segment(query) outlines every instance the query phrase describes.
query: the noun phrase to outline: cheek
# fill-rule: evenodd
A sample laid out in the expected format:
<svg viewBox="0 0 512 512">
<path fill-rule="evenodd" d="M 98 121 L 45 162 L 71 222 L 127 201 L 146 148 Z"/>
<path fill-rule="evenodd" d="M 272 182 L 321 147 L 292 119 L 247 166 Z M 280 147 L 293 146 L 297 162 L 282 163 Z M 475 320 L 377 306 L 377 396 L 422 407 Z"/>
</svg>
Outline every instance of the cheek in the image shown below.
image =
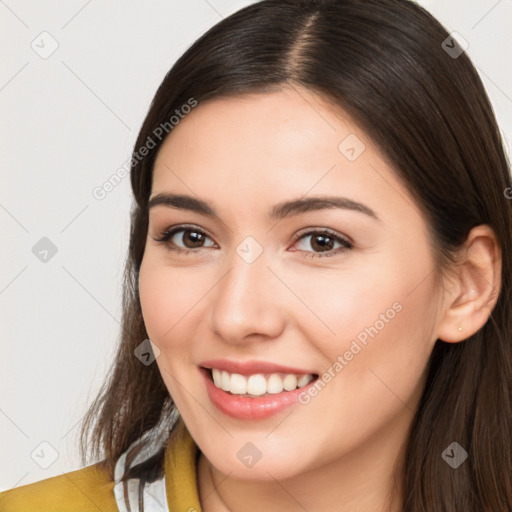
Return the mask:
<svg viewBox="0 0 512 512">
<path fill-rule="evenodd" d="M 170 348 L 180 341 L 188 339 L 181 334 L 188 331 L 187 326 L 194 315 L 201 298 L 207 290 L 201 287 L 200 273 L 189 270 L 175 269 L 152 263 L 150 257 L 142 262 L 139 277 L 139 291 L 141 307 L 144 321 L 149 337 L 163 348 Z"/>
<path fill-rule="evenodd" d="M 160 355 L 155 361 L 166 386 L 176 405 L 183 410 L 190 408 L 191 404 L 187 404 L 187 395 L 180 384 L 190 379 L 189 361 L 192 355 L 190 349 L 191 321 L 194 317 L 194 306 L 199 300 L 198 279 L 190 280 L 193 274 L 170 268 L 151 260 L 152 255 L 150 253 L 147 258 L 143 260 L 139 275 L 139 293 L 142 313 L 148 336 L 160 348 Z M 187 388 L 193 387 L 189 381 Z"/>
<path fill-rule="evenodd" d="M 298 292 L 308 298 L 308 306 L 319 316 L 321 323 L 310 314 L 310 320 L 301 324 L 307 337 L 323 355 L 326 362 L 326 369 L 338 376 L 333 387 L 344 393 L 350 388 L 358 396 L 380 396 L 387 386 L 399 396 L 406 396 L 414 391 L 423 374 L 435 341 L 434 332 L 436 293 L 430 269 L 428 254 L 423 254 L 424 260 L 417 260 L 418 264 L 406 266 L 397 258 L 379 258 L 379 265 L 366 265 L 364 271 L 341 275 L 333 279 L 326 276 L 316 280 L 316 286 L 312 287 L 310 282 L 302 282 L 303 289 Z M 366 393 L 360 394 L 364 387 Z"/>
<path fill-rule="evenodd" d="M 291 306 L 288 311 L 292 317 L 307 333 L 308 339 L 314 340 L 330 352 L 340 349 L 349 341 L 356 338 L 363 343 L 374 334 L 388 330 L 392 324 L 401 323 L 419 307 L 424 307 L 423 298 L 419 305 L 412 295 L 408 295 L 412 287 L 410 283 L 414 281 L 414 276 L 405 275 L 397 269 L 388 266 L 384 272 L 381 267 L 374 272 L 367 266 L 364 271 L 336 272 L 323 273 L 310 271 L 310 277 L 306 274 L 292 276 L 286 281 L 297 297 L 302 298 L 304 305 L 296 302 L 294 315 Z"/>
</svg>

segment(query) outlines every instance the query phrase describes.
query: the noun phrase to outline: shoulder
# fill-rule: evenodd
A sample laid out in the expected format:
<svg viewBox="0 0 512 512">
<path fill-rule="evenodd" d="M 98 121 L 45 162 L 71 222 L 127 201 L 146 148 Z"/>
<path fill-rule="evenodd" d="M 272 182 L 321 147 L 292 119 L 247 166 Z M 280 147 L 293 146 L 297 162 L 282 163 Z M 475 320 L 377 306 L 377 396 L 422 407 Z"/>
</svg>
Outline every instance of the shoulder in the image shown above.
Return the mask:
<svg viewBox="0 0 512 512">
<path fill-rule="evenodd" d="M 100 462 L 77 470 L 5 491 L 0 493 L 0 512 L 57 512 L 61 511 L 72 512 L 85 511 L 117 512 L 118 510 L 113 492 L 114 482 L 110 480 L 108 473 Z"/>
</svg>

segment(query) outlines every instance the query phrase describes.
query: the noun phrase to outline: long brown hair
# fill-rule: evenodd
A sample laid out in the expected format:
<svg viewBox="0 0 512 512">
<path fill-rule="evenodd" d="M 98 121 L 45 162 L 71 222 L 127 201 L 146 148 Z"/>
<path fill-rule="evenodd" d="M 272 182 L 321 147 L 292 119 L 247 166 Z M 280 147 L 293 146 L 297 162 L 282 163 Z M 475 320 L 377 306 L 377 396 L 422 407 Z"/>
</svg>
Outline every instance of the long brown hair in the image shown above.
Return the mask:
<svg viewBox="0 0 512 512">
<path fill-rule="evenodd" d="M 145 367 L 134 355 L 135 348 L 148 337 L 142 318 L 138 290 L 138 275 L 144 251 L 148 225 L 148 199 L 151 191 L 153 162 L 165 137 L 155 137 L 155 129 L 163 125 L 172 134 L 169 119 L 193 97 L 197 102 L 240 94 L 272 92 L 288 85 L 306 87 L 343 109 L 378 145 L 415 198 L 430 226 L 432 242 L 441 270 L 453 263 L 453 256 L 474 226 L 487 223 L 495 230 L 503 255 L 501 293 L 488 321 L 476 334 L 458 344 L 437 341 L 429 362 L 427 383 L 412 425 L 404 466 L 397 469 L 397 480 L 404 497 L 403 512 L 508 512 L 512 511 L 512 204 L 505 191 L 512 191 L 508 163 L 490 102 L 475 68 L 442 25 L 420 6 L 408 0 L 266 0 L 247 6 L 210 28 L 174 64 L 157 90 L 135 144 L 131 181 L 134 198 L 129 248 L 124 275 L 122 330 L 117 353 L 108 377 L 82 424 L 80 450 L 85 464 L 87 453 L 102 458 L 111 476 L 118 457 L 145 432 L 158 425 L 172 430 L 174 406 L 155 363 Z M 442 459 L 442 452 L 455 440 L 469 453 L 469 458 L 455 470 Z M 163 472 L 163 451 L 137 470 L 150 479 Z M 146 144 L 149 136 L 157 144 L 141 159 L 137 151 Z"/>
</svg>

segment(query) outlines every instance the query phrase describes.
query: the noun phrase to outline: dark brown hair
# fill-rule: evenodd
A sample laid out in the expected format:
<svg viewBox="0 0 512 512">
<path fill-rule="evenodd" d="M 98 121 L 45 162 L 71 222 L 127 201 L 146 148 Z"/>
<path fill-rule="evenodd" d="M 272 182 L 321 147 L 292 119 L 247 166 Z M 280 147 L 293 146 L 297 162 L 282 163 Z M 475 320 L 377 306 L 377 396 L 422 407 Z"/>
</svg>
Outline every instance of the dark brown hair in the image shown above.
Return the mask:
<svg viewBox="0 0 512 512">
<path fill-rule="evenodd" d="M 239 10 L 207 31 L 174 64 L 157 90 L 135 144 L 134 153 L 192 97 L 198 102 L 240 94 L 273 92 L 287 85 L 306 87 L 348 113 L 381 150 L 415 198 L 430 227 L 433 248 L 438 257 L 438 271 L 448 268 L 472 227 L 488 223 L 497 235 L 503 254 L 501 292 L 489 320 L 477 333 L 459 344 L 437 341 L 429 362 L 427 382 L 409 436 L 404 467 L 397 468 L 396 481 L 404 498 L 403 512 L 503 512 L 512 510 L 512 203 L 503 192 L 511 187 L 509 168 L 493 111 L 479 76 L 465 53 L 456 56 L 443 42 L 450 36 L 444 27 L 422 8 L 408 0 L 264 0 Z M 138 290 L 138 274 L 145 247 L 148 224 L 148 201 L 152 184 L 152 168 L 163 137 L 145 158 L 133 160 L 131 182 L 134 198 L 129 249 L 125 268 L 122 325 L 118 350 L 108 377 L 82 424 L 81 453 L 85 464 L 89 436 L 92 440 L 91 455 L 103 457 L 110 474 L 120 454 L 156 424 L 172 429 L 174 406 L 155 363 L 145 367 L 134 355 L 134 349 L 148 337 L 142 318 Z M 468 460 L 455 470 L 441 458 L 442 452 L 455 440 L 470 454 Z M 152 480 L 163 471 L 163 450 L 136 472 Z"/>
</svg>

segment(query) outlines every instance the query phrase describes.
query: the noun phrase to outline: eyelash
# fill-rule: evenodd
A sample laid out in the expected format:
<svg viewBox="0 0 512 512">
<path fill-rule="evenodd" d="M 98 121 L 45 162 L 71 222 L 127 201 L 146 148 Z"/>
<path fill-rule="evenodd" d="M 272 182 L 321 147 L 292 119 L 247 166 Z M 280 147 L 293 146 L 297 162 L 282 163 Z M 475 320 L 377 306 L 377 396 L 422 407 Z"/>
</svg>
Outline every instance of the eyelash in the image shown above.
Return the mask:
<svg viewBox="0 0 512 512">
<path fill-rule="evenodd" d="M 336 241 L 342 244 L 340 248 L 323 253 L 318 253 L 307 251 L 298 251 L 307 253 L 303 257 L 329 257 L 346 252 L 353 248 L 353 244 L 336 233 L 326 228 L 322 228 L 317 230 L 313 230 L 296 235 L 293 240 L 294 244 L 298 241 L 308 236 L 318 234 L 327 235 Z M 181 231 L 193 231 L 210 238 L 206 232 L 200 228 L 190 225 L 182 225 L 171 228 L 168 228 L 161 233 L 158 238 L 154 238 L 155 241 L 165 244 L 169 250 L 182 254 L 194 253 L 206 247 L 199 247 L 196 249 L 184 249 L 175 245 L 173 247 L 169 241 L 175 234 Z"/>
</svg>

